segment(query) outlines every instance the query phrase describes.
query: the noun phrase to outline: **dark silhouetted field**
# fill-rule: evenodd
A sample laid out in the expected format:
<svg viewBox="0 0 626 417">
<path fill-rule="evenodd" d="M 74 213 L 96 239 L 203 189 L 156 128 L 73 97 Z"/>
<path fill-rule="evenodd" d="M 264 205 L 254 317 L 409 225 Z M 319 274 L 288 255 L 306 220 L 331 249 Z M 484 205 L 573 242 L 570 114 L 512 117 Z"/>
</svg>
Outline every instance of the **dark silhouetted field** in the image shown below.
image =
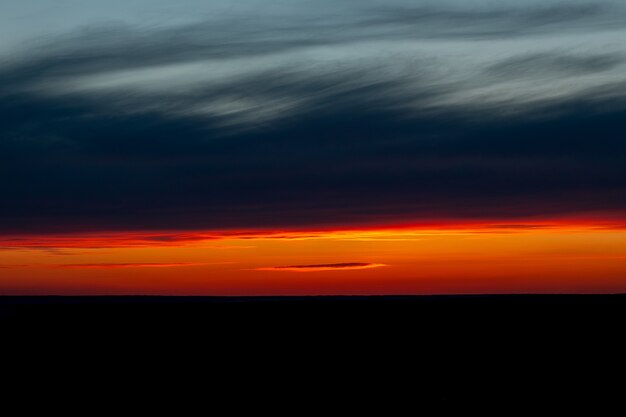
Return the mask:
<svg viewBox="0 0 626 417">
<path fill-rule="evenodd" d="M 626 353 L 623 335 L 626 304 L 626 295 L 587 295 L 581 296 L 519 295 L 511 296 L 347 297 L 74 297 L 0 297 L 0 316 L 5 336 L 4 347 L 29 352 L 30 365 L 51 366 L 59 373 L 70 364 L 84 372 L 117 376 L 123 386 L 133 379 L 120 376 L 131 370 L 143 388 L 163 384 L 202 396 L 211 384 L 217 384 L 226 396 L 264 392 L 263 399 L 279 395 L 310 403 L 335 398 L 362 404 L 384 394 L 386 401 L 419 405 L 425 399 L 445 407 L 503 401 L 509 404 L 526 404 L 546 399 L 574 403 L 587 400 L 604 402 L 622 398 L 624 385 L 621 364 Z"/>
</svg>

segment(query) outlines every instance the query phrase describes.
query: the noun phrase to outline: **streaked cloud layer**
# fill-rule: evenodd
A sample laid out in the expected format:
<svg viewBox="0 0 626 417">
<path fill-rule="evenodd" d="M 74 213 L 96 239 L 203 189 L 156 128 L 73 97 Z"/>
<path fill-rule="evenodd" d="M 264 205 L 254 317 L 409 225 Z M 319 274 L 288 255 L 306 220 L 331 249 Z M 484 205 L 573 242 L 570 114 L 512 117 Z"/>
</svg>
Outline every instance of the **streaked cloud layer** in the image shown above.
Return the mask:
<svg viewBox="0 0 626 417">
<path fill-rule="evenodd" d="M 114 0 L 106 12 L 92 13 L 76 2 L 60 2 L 48 12 L 43 2 L 7 2 L 5 17 L 13 27 L 11 43 L 0 50 L 0 234 L 151 230 L 286 229 L 378 224 L 491 220 L 514 223 L 521 219 L 576 218 L 623 219 L 626 210 L 625 73 L 626 7 L 616 1 L 443 2 L 373 1 L 303 2 L 278 2 L 261 13 L 259 1 L 244 1 L 235 6 L 186 0 L 173 7 L 164 2 L 138 2 L 133 7 Z M 66 18 L 47 34 L 40 23 L 64 13 Z"/>
</svg>

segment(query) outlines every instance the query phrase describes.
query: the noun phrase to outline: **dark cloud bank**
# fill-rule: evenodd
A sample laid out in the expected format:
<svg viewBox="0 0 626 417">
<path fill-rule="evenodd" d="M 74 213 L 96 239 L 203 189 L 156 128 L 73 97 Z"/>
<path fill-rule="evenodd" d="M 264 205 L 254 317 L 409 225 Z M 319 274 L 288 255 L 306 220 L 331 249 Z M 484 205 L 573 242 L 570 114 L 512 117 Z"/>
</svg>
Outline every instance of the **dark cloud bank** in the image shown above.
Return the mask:
<svg viewBox="0 0 626 417">
<path fill-rule="evenodd" d="M 138 31 L 89 31 L 89 39 L 68 38 L 52 42 L 49 54 L 38 50 L 4 62 L 0 72 L 0 233 L 93 231 L 98 230 L 272 228 L 416 222 L 449 219 L 508 219 L 567 216 L 595 212 L 626 212 L 626 114 L 625 85 L 617 82 L 521 106 L 523 111 L 503 112 L 479 102 L 435 107 L 430 104 L 454 90 L 454 85 L 441 86 L 416 77 L 408 89 L 405 78 L 381 75 L 371 68 L 315 72 L 304 67 L 267 70 L 215 84 L 201 84 L 185 91 L 129 93 L 112 90 L 92 94 L 48 92 L 46 86 L 75 77 L 163 64 L 276 53 L 291 48 L 352 42 L 379 36 L 406 39 L 434 36 L 441 38 L 461 36 L 479 41 L 485 36 L 539 36 L 536 31 L 569 30 L 587 16 L 592 27 L 603 10 L 586 5 L 585 14 L 578 8 L 480 15 L 418 10 L 408 13 L 389 13 L 353 22 L 340 34 L 322 26 L 301 33 L 292 27 L 276 33 L 262 25 L 245 31 L 216 38 L 201 25 L 145 34 Z M 509 77 L 602 73 L 620 64 L 622 56 L 595 53 L 588 56 L 520 54 L 519 62 L 509 58 L 486 64 L 482 82 Z M 233 120 L 221 113 L 189 111 L 234 97 L 244 97 L 258 103 Z M 266 102 L 283 104 L 272 118 L 255 118 Z"/>
</svg>

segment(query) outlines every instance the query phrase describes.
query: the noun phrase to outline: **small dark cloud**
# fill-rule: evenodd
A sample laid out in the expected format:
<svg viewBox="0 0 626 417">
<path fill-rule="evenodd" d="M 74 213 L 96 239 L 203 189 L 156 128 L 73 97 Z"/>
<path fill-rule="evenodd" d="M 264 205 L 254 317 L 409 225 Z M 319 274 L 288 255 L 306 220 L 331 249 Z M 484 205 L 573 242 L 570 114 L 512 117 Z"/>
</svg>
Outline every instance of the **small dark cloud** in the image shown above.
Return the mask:
<svg viewBox="0 0 626 417">
<path fill-rule="evenodd" d="M 384 264 L 374 263 L 356 263 L 344 263 L 324 264 L 304 265 L 282 266 L 257 268 L 256 270 L 284 271 L 307 272 L 327 271 L 338 270 L 344 270 L 367 269 L 388 266 Z"/>
</svg>

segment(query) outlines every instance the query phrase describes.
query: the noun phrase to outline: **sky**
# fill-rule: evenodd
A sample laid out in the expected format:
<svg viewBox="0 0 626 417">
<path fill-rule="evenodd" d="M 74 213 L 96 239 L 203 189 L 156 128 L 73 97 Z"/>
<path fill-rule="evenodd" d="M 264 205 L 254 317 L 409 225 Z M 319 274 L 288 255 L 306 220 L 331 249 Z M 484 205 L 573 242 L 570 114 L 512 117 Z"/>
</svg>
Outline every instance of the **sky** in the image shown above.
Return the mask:
<svg viewBox="0 0 626 417">
<path fill-rule="evenodd" d="M 603 293 L 626 291 L 626 41 L 626 6 L 621 1 L 397 0 L 168 1 L 0 0 L 0 294 L 165 294 L 240 295 L 498 293 Z"/>
</svg>

